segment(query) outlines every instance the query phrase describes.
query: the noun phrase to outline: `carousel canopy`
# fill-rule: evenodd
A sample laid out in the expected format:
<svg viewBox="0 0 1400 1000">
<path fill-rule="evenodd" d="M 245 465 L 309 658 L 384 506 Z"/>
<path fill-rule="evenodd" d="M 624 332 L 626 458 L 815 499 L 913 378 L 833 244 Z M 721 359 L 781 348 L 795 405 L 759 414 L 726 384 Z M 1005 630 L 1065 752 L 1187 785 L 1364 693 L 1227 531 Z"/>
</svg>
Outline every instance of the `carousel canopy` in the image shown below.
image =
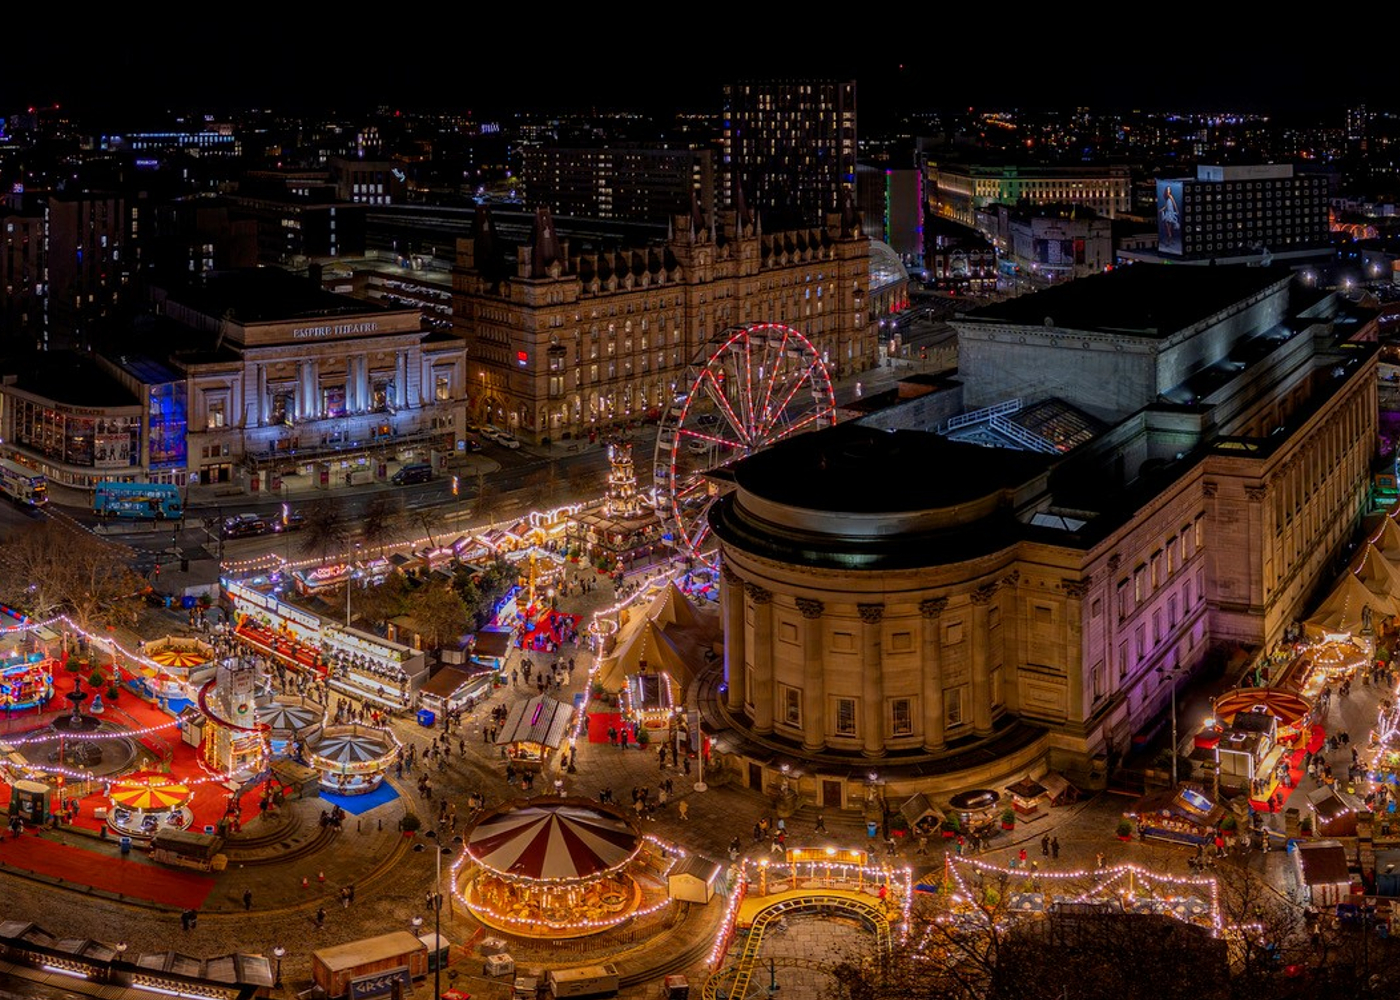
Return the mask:
<svg viewBox="0 0 1400 1000">
<path fill-rule="evenodd" d="M 1259 705 L 1283 727 L 1295 725 L 1305 718 L 1310 710 L 1310 703 L 1303 697 L 1283 690 L 1266 688 L 1238 688 L 1218 696 L 1214 704 L 1214 716 L 1225 722 L 1229 722 L 1239 713 L 1255 711 Z"/>
<path fill-rule="evenodd" d="M 309 706 L 274 701 L 258 705 L 256 712 L 257 722 L 276 732 L 297 732 L 311 727 L 322 721 L 322 716 L 319 711 Z"/>
<path fill-rule="evenodd" d="M 179 668 L 191 668 L 210 662 L 210 657 L 197 650 L 170 649 L 165 651 L 156 653 L 150 657 L 153 661 L 163 666 Z"/>
<path fill-rule="evenodd" d="M 538 695 L 523 702 L 518 702 L 512 709 L 496 740 L 496 746 L 516 743 L 537 743 L 555 750 L 563 744 L 572 716 L 572 707 L 545 695 Z"/>
<path fill-rule="evenodd" d="M 122 781 L 112 787 L 109 798 L 114 802 L 132 809 L 147 811 L 168 810 L 181 806 L 191 795 L 190 788 L 165 775 L 139 775 Z"/>
<path fill-rule="evenodd" d="M 327 734 L 317 741 L 313 749 L 314 754 L 318 757 L 336 764 L 351 765 L 381 761 L 392 753 L 393 749 L 386 738 L 366 730 L 352 733 Z"/>
<path fill-rule="evenodd" d="M 1372 593 L 1353 572 L 1346 572 L 1342 576 L 1334 590 L 1314 615 L 1306 623 L 1313 628 L 1330 634 L 1359 633 L 1367 623 L 1367 618 L 1375 616 L 1384 617 L 1396 614 L 1396 606 L 1390 598 Z M 1369 607 L 1370 615 L 1365 613 Z"/>
<path fill-rule="evenodd" d="M 483 820 L 472 830 L 466 845 L 468 853 L 480 864 L 503 876 L 520 879 L 577 882 L 597 877 L 628 862 L 638 851 L 643 840 L 639 832 L 621 818 L 582 804 L 550 802 L 526 805 Z"/>
</svg>

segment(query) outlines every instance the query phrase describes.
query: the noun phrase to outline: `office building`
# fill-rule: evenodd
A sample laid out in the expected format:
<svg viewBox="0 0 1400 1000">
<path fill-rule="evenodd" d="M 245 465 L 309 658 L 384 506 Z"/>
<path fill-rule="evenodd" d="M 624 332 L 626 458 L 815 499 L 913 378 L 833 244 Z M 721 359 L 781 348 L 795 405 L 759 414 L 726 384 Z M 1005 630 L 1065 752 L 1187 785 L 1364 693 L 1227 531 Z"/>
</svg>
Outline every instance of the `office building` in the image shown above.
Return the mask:
<svg viewBox="0 0 1400 1000">
<path fill-rule="evenodd" d="M 971 227 L 979 227 L 979 214 L 996 204 L 1038 206 L 1057 205 L 1085 207 L 1110 220 L 1130 211 L 1132 203 L 1131 172 L 1127 166 L 1056 166 L 1025 164 L 972 164 L 925 159 L 925 188 L 931 213 Z M 995 235 L 984 228 L 985 235 Z"/>
<path fill-rule="evenodd" d="M 745 81 L 725 86 L 722 136 L 725 209 L 734 209 L 745 203 L 757 212 L 770 229 L 821 226 L 828 214 L 838 210 L 842 193 L 854 187 L 856 168 L 856 85 L 854 81 L 817 80 Z"/>
<path fill-rule="evenodd" d="M 621 147 L 613 148 L 578 148 L 543 146 L 526 148 L 521 152 L 525 202 L 528 208 L 548 208 L 553 215 L 642 222 L 659 222 L 690 211 L 693 203 L 706 218 L 713 213 L 715 193 L 713 154 L 710 150 L 676 150 Z"/>
<path fill-rule="evenodd" d="M 502 426 L 531 442 L 590 436 L 615 425 L 661 414 L 683 391 L 685 369 L 713 336 L 728 328 L 763 321 L 788 323 L 807 336 L 836 375 L 874 366 L 877 324 L 870 316 L 871 252 L 850 200 L 821 227 L 771 232 L 745 211 L 732 213 L 720 225 L 695 214 L 673 218 L 669 239 L 602 251 L 575 251 L 559 235 L 548 210 L 537 210 L 532 233 L 522 246 L 507 245 L 486 208 L 478 209 L 473 238 L 458 241 L 454 289 L 454 317 L 467 344 L 475 418 Z"/>
<path fill-rule="evenodd" d="M 1262 164 L 1230 166 L 1199 165 L 1195 178 L 1160 179 L 1156 185 L 1159 256 L 1179 259 L 1224 261 L 1270 256 L 1276 259 L 1312 255 L 1328 245 L 1329 229 L 1327 180 L 1322 176 L 1296 175 L 1291 165 Z"/>
<path fill-rule="evenodd" d="M 1376 426 L 1376 313 L 1300 286 L 1282 269 L 1237 269 L 1227 288 L 1215 270 L 1139 265 L 976 310 L 956 320 L 960 335 L 978 334 L 1031 379 L 1041 370 L 1059 384 L 1097 357 L 1112 357 L 1140 394 L 1109 422 L 1088 421 L 1063 399 L 1042 399 L 1011 447 L 977 447 L 969 421 L 949 436 L 848 424 L 791 438 L 732 466 L 733 489 L 714 506 L 710 521 L 720 546 L 727 685 L 718 698 L 736 737 L 736 767 L 760 785 L 775 760 L 796 761 L 801 791 L 832 807 L 859 800 L 873 766 L 888 796 L 996 787 L 1051 767 L 1089 785 L 1102 780 L 1107 757 L 1124 752 L 1165 710 L 1173 688 L 1201 666 L 1212 647 L 1268 646 L 1294 622 L 1358 527 L 1366 505 Z M 958 376 L 972 392 L 980 375 L 963 364 Z M 910 473 L 957 469 L 956 477 Z"/>
</svg>

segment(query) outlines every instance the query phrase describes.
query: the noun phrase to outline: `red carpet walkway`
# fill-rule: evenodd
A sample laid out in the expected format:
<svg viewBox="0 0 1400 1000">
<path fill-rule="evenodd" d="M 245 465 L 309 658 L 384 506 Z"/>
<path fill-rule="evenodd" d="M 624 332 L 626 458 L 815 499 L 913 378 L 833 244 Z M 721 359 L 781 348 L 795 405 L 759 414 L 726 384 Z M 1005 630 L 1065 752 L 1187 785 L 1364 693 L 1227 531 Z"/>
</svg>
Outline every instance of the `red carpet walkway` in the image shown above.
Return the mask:
<svg viewBox="0 0 1400 1000">
<path fill-rule="evenodd" d="M 1287 788 L 1280 789 L 1276 782 L 1271 779 L 1268 801 L 1250 800 L 1250 806 L 1254 811 L 1267 813 L 1280 812 L 1286 807 L 1303 774 L 1303 761 L 1307 753 L 1314 753 L 1321 748 L 1326 738 L 1324 726 L 1314 725 L 1309 735 L 1309 740 L 1306 746 L 1291 752 L 1289 760 L 1289 784 Z M 1285 791 L 1282 804 L 1275 803 L 1274 791 Z"/>
<path fill-rule="evenodd" d="M 0 845 L 0 861 L 12 866 L 104 890 L 183 909 L 200 907 L 216 883 L 212 877 L 114 858 L 108 855 L 46 840 L 30 832 L 17 839 L 5 837 Z"/>
</svg>

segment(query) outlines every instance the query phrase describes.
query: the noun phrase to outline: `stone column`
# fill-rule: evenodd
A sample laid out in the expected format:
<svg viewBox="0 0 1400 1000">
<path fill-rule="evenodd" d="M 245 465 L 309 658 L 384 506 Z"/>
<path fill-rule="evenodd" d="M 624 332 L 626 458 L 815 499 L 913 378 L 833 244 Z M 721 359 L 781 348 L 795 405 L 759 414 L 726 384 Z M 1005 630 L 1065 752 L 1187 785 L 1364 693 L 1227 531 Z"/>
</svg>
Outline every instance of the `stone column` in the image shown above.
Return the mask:
<svg viewBox="0 0 1400 1000">
<path fill-rule="evenodd" d="M 268 390 L 265 364 L 257 364 L 255 368 L 255 404 L 253 412 L 254 425 L 258 427 L 266 426 L 268 418 Z"/>
<path fill-rule="evenodd" d="M 929 751 L 940 751 L 945 745 L 945 714 L 943 692 L 941 616 L 947 605 L 947 598 L 939 597 L 920 601 L 919 610 L 923 619 L 922 636 L 923 651 L 921 668 L 922 694 L 923 747 Z"/>
<path fill-rule="evenodd" d="M 826 733 L 824 661 L 822 655 L 822 617 L 825 609 L 822 601 L 808 598 L 796 598 L 796 606 L 803 618 L 803 671 L 804 703 L 802 720 L 803 730 L 803 749 L 818 752 L 826 747 Z"/>
<path fill-rule="evenodd" d="M 402 352 L 398 352 L 396 358 L 395 395 L 397 408 L 402 409 L 407 405 L 408 396 L 407 375 L 408 371 L 406 355 Z"/>
<path fill-rule="evenodd" d="M 356 393 L 358 412 L 368 412 L 371 407 L 371 401 L 368 376 L 368 356 L 361 354 L 357 360 Z"/>
<path fill-rule="evenodd" d="M 771 733 L 773 728 L 774 691 L 772 653 L 772 592 L 749 581 L 744 586 L 745 597 L 753 610 L 754 634 L 753 648 L 749 652 L 753 670 L 754 688 L 752 699 L 754 730 L 759 733 Z"/>
<path fill-rule="evenodd" d="M 862 623 L 861 646 L 862 654 L 863 754 L 868 757 L 880 757 L 884 755 L 882 648 L 882 624 L 885 607 L 879 603 L 859 603 L 856 608 Z"/>
<path fill-rule="evenodd" d="M 1093 702 L 1092 679 L 1092 663 L 1085 662 L 1084 653 L 1083 620 L 1082 603 L 1090 588 L 1091 579 L 1087 576 L 1082 579 L 1061 579 L 1061 586 L 1066 596 L 1065 611 L 1065 664 L 1070 678 L 1079 677 L 1079 683 L 1070 683 L 1069 690 L 1068 717 L 1072 723 L 1086 720 Z"/>
<path fill-rule="evenodd" d="M 977 736 L 986 736 L 992 732 L 990 668 L 989 653 L 989 608 L 998 588 L 996 582 L 979 587 L 971 596 L 972 608 L 971 640 L 972 664 L 972 717 L 974 732 Z"/>
<path fill-rule="evenodd" d="M 740 715 L 744 708 L 744 666 L 746 658 L 743 581 L 726 565 L 722 564 L 721 569 L 722 576 L 721 599 L 723 607 L 724 635 L 724 667 L 727 686 L 725 704 L 731 715 Z"/>
</svg>

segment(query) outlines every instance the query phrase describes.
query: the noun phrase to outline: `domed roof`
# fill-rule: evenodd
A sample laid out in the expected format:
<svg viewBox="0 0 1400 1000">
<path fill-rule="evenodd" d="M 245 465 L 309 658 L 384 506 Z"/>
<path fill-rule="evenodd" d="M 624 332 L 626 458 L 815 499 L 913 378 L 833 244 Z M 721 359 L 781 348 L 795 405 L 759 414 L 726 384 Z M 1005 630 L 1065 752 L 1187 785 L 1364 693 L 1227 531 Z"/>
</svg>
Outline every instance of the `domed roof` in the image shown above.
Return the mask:
<svg viewBox="0 0 1400 1000">
<path fill-rule="evenodd" d="M 885 242 L 871 239 L 870 243 L 869 270 L 870 281 L 869 285 L 871 293 L 877 291 L 882 287 L 908 279 L 909 275 L 897 252 Z"/>
<path fill-rule="evenodd" d="M 612 813 L 575 800 L 537 800 L 482 819 L 468 836 L 466 850 L 473 860 L 503 876 L 530 880 L 579 881 L 595 878 L 630 861 L 641 847 L 642 836 L 630 823 Z"/>
</svg>

